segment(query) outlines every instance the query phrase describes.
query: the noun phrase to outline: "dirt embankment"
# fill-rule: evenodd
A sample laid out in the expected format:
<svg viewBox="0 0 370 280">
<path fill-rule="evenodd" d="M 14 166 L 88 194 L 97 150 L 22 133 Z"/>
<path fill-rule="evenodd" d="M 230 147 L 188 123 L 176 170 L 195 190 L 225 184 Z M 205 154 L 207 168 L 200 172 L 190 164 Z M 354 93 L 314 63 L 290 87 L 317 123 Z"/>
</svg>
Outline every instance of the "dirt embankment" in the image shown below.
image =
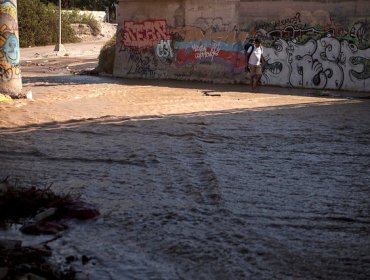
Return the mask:
<svg viewBox="0 0 370 280">
<path fill-rule="evenodd" d="M 59 52 L 55 52 L 55 45 L 26 48 L 21 49 L 21 69 L 24 76 L 67 74 L 79 72 L 79 71 L 93 69 L 97 66 L 99 53 L 104 44 L 113 37 L 116 31 L 116 24 L 105 23 L 101 23 L 101 33 L 97 36 L 93 36 L 91 30 L 85 25 L 76 25 L 74 27 L 82 42 L 75 44 L 63 44 L 65 51 Z"/>
</svg>

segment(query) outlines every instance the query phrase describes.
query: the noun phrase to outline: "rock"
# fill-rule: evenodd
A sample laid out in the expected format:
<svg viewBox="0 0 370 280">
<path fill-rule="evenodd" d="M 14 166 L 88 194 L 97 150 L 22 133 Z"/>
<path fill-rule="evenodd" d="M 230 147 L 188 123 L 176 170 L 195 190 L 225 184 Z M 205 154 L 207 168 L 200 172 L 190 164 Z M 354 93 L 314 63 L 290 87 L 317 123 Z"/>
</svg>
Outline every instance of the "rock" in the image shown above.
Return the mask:
<svg viewBox="0 0 370 280">
<path fill-rule="evenodd" d="M 27 273 L 26 275 L 26 279 L 31 280 L 48 280 L 45 278 L 32 273 Z"/>
<path fill-rule="evenodd" d="M 94 208 L 92 207 L 94 206 L 79 201 L 75 201 L 77 202 L 70 203 L 63 206 L 61 210 L 63 214 L 63 216 L 70 218 L 75 218 L 83 220 L 88 219 L 94 218 L 100 214 L 98 210 Z"/>
<path fill-rule="evenodd" d="M 220 98 L 221 94 L 213 93 L 211 93 L 215 91 L 207 90 L 202 91 L 203 93 L 203 95 L 208 96 L 219 96 Z"/>
<path fill-rule="evenodd" d="M 5 240 L 0 240 L 0 249 L 11 250 L 19 248 L 22 246 L 22 241 L 18 240 L 3 239 Z"/>
<path fill-rule="evenodd" d="M 26 98 L 28 99 L 32 99 L 32 91 L 30 90 L 26 92 Z"/>
<path fill-rule="evenodd" d="M 68 263 L 68 264 L 73 262 L 76 261 L 77 258 L 75 256 L 71 255 L 72 256 L 69 256 L 65 258 L 67 263 Z"/>
<path fill-rule="evenodd" d="M 8 182 L 7 181 L 3 181 L 1 182 L 0 183 L 0 194 L 3 193 L 7 192 L 10 188 L 10 186 Z"/>
<path fill-rule="evenodd" d="M 85 265 L 93 258 L 88 257 L 85 255 L 83 255 L 81 260 L 83 265 Z"/>
<path fill-rule="evenodd" d="M 9 269 L 6 267 L 0 267 L 0 280 L 6 279 L 6 277 L 8 273 Z"/>
<path fill-rule="evenodd" d="M 320 90 L 319 95 L 323 97 L 330 96 L 330 91 L 321 91 Z"/>
<path fill-rule="evenodd" d="M 32 235 L 51 234 L 55 234 L 68 228 L 65 224 L 58 222 L 52 221 L 48 222 L 42 221 L 38 223 L 33 223 L 27 224 L 21 227 L 20 230 L 23 233 Z"/>
<path fill-rule="evenodd" d="M 34 217 L 34 221 L 37 222 L 39 222 L 46 219 L 51 217 L 51 216 L 55 215 L 56 211 L 56 208 L 50 208 L 38 214 Z"/>
</svg>

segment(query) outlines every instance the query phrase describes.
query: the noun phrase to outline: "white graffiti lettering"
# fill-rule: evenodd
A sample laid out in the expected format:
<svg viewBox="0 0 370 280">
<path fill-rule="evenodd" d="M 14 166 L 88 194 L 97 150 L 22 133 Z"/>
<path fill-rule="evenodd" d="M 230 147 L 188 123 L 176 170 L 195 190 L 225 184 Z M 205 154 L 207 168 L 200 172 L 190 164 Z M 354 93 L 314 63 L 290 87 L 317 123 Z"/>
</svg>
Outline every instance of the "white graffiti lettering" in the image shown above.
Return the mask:
<svg viewBox="0 0 370 280">
<path fill-rule="evenodd" d="M 205 46 L 201 45 L 193 45 L 192 48 L 195 53 L 196 60 L 197 59 L 209 58 L 212 60 L 219 55 L 220 49 L 220 44 L 218 43 L 214 43 L 210 49 Z"/>
<path fill-rule="evenodd" d="M 163 58 L 172 58 L 173 56 L 173 52 L 171 46 L 171 41 L 169 40 L 161 40 L 159 44 L 157 45 L 156 49 L 156 53 L 158 57 Z"/>
</svg>

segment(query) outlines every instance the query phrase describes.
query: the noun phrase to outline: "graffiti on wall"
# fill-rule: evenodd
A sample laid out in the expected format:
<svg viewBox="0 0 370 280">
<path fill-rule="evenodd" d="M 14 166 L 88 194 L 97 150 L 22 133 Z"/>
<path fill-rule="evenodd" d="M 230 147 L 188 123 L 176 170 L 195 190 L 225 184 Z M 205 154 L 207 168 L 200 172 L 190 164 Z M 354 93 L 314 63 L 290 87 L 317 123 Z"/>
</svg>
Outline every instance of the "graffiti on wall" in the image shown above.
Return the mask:
<svg viewBox="0 0 370 280">
<path fill-rule="evenodd" d="M 161 69 L 160 64 L 167 64 L 172 62 L 173 53 L 171 43 L 170 36 L 167 29 L 167 21 L 160 19 L 158 20 L 132 21 L 125 21 L 123 27 L 120 32 L 120 51 L 124 57 L 124 59 L 127 63 L 127 76 L 150 78 L 163 78 L 167 76 L 166 71 Z"/>
<path fill-rule="evenodd" d="M 200 28 L 203 32 L 217 32 L 228 31 L 229 27 L 230 24 L 225 22 L 224 21 L 222 17 L 211 17 L 207 18 L 203 17 L 198 17 L 200 18 L 197 18 L 193 25 Z"/>
<path fill-rule="evenodd" d="M 271 24 L 274 28 L 277 28 L 281 26 L 292 25 L 297 25 L 301 23 L 301 15 L 298 11 L 294 16 L 279 20 L 276 21 L 272 21 Z"/>
<path fill-rule="evenodd" d="M 122 42 L 125 47 L 132 48 L 137 48 L 142 49 L 151 48 L 155 46 L 160 40 L 166 40 L 170 39 L 167 30 L 167 24 L 166 20 L 147 20 L 142 22 L 128 21 L 124 21 L 123 37 Z"/>
<path fill-rule="evenodd" d="M 240 45 L 238 44 L 231 44 L 220 41 L 192 41 L 190 42 L 181 42 L 176 45 L 176 49 L 177 53 L 176 58 L 176 64 L 178 67 L 187 66 L 195 66 L 198 64 L 204 64 L 208 62 L 214 65 L 221 65 L 229 69 L 234 73 L 240 73 L 244 70 L 245 64 L 245 57 Z"/>
<path fill-rule="evenodd" d="M 282 21 L 277 25 L 275 23 L 269 31 L 262 29 L 256 30 L 256 35 L 262 39 L 265 46 L 264 50 L 267 63 L 264 69 L 262 80 L 264 84 L 269 84 L 287 86 L 326 89 L 350 89 L 361 88 L 365 91 L 370 83 L 368 79 L 370 52 L 367 30 L 364 26 L 367 26 L 367 21 L 357 21 L 346 31 L 330 17 L 330 25 L 312 27 L 307 24 L 302 25 L 300 14 L 297 13 L 295 18 L 297 24 L 293 25 L 293 19 Z"/>
<path fill-rule="evenodd" d="M 173 53 L 171 45 L 171 41 L 169 40 L 162 40 L 157 44 L 156 49 L 156 55 L 161 58 L 169 59 L 173 57 Z"/>
<path fill-rule="evenodd" d="M 8 0 L 1 0 L 0 3 L 0 14 L 7 14 L 13 18 L 14 19 L 18 18 L 17 17 L 17 9 L 15 5 L 12 1 Z"/>
<path fill-rule="evenodd" d="M 259 22 L 253 32 L 234 26 L 233 28 L 221 18 L 199 18 L 190 26 L 168 26 L 165 19 L 153 19 L 142 21 L 125 21 L 122 27 L 120 42 L 121 43 L 120 54 L 125 63 L 125 75 L 130 76 L 148 78 L 176 78 L 208 80 L 212 81 L 230 79 L 241 82 L 246 81 L 244 45 L 247 39 L 259 37 L 262 41 L 267 62 L 264 67 L 262 83 L 272 85 L 325 89 L 355 89 L 368 90 L 370 83 L 370 26 L 369 21 L 361 19 L 357 20 L 347 29 L 326 14 L 324 16 L 327 23 L 320 25 L 318 19 L 314 25 L 308 24 L 302 13 L 297 12 L 290 17 L 266 23 Z"/>
<path fill-rule="evenodd" d="M 322 30 L 318 30 L 312 27 L 308 28 L 303 28 L 292 26 L 287 26 L 281 29 L 275 29 L 271 31 L 268 32 L 262 29 L 258 30 L 257 34 L 256 32 L 256 37 L 262 37 L 266 38 L 270 40 L 284 39 L 299 38 L 304 40 L 304 38 L 318 38 L 327 35 L 327 34 L 334 35 L 334 31 L 332 30 L 328 30 L 324 31 Z"/>
<path fill-rule="evenodd" d="M 335 38 L 328 37 L 317 40 L 310 40 L 303 44 L 299 44 L 293 41 L 287 41 L 280 39 L 274 43 L 273 47 L 264 49 L 265 56 L 267 63 L 264 69 L 262 80 L 264 84 L 310 88 L 329 89 L 351 89 L 356 88 L 356 84 L 362 84 L 361 88 L 366 85 L 370 85 L 369 74 L 370 49 L 364 50 L 360 50 L 354 45 L 345 40 L 341 42 Z"/>
<path fill-rule="evenodd" d="M 14 78 L 19 78 L 20 74 L 20 69 L 19 65 L 20 59 L 19 53 L 20 54 L 19 42 L 17 34 L 15 29 L 17 16 L 17 10 L 15 5 L 13 1 L 7 0 L 0 0 L 0 12 L 1 16 L 9 17 L 9 22 L 11 26 L 9 26 L 6 24 L 0 26 L 0 81 L 5 82 L 9 81 Z"/>
<path fill-rule="evenodd" d="M 370 41 L 370 21 L 366 21 L 368 20 L 364 21 L 358 21 L 354 23 L 350 31 L 350 36 L 357 39 L 359 45 L 362 46 L 368 45 L 369 47 Z"/>
</svg>

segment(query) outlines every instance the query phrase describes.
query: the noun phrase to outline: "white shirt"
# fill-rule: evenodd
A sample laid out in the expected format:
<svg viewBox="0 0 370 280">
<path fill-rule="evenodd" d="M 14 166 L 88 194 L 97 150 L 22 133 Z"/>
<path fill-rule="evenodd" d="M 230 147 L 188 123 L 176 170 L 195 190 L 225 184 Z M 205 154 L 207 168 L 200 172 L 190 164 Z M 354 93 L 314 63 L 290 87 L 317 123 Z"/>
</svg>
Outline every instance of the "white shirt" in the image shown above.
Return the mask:
<svg viewBox="0 0 370 280">
<path fill-rule="evenodd" d="M 263 49 L 262 46 L 258 47 L 254 46 L 254 49 L 251 55 L 250 56 L 249 61 L 248 63 L 252 65 L 257 65 L 257 66 L 261 64 L 261 57 L 263 53 Z M 252 46 L 250 46 L 247 52 L 249 55 L 252 50 Z"/>
</svg>

